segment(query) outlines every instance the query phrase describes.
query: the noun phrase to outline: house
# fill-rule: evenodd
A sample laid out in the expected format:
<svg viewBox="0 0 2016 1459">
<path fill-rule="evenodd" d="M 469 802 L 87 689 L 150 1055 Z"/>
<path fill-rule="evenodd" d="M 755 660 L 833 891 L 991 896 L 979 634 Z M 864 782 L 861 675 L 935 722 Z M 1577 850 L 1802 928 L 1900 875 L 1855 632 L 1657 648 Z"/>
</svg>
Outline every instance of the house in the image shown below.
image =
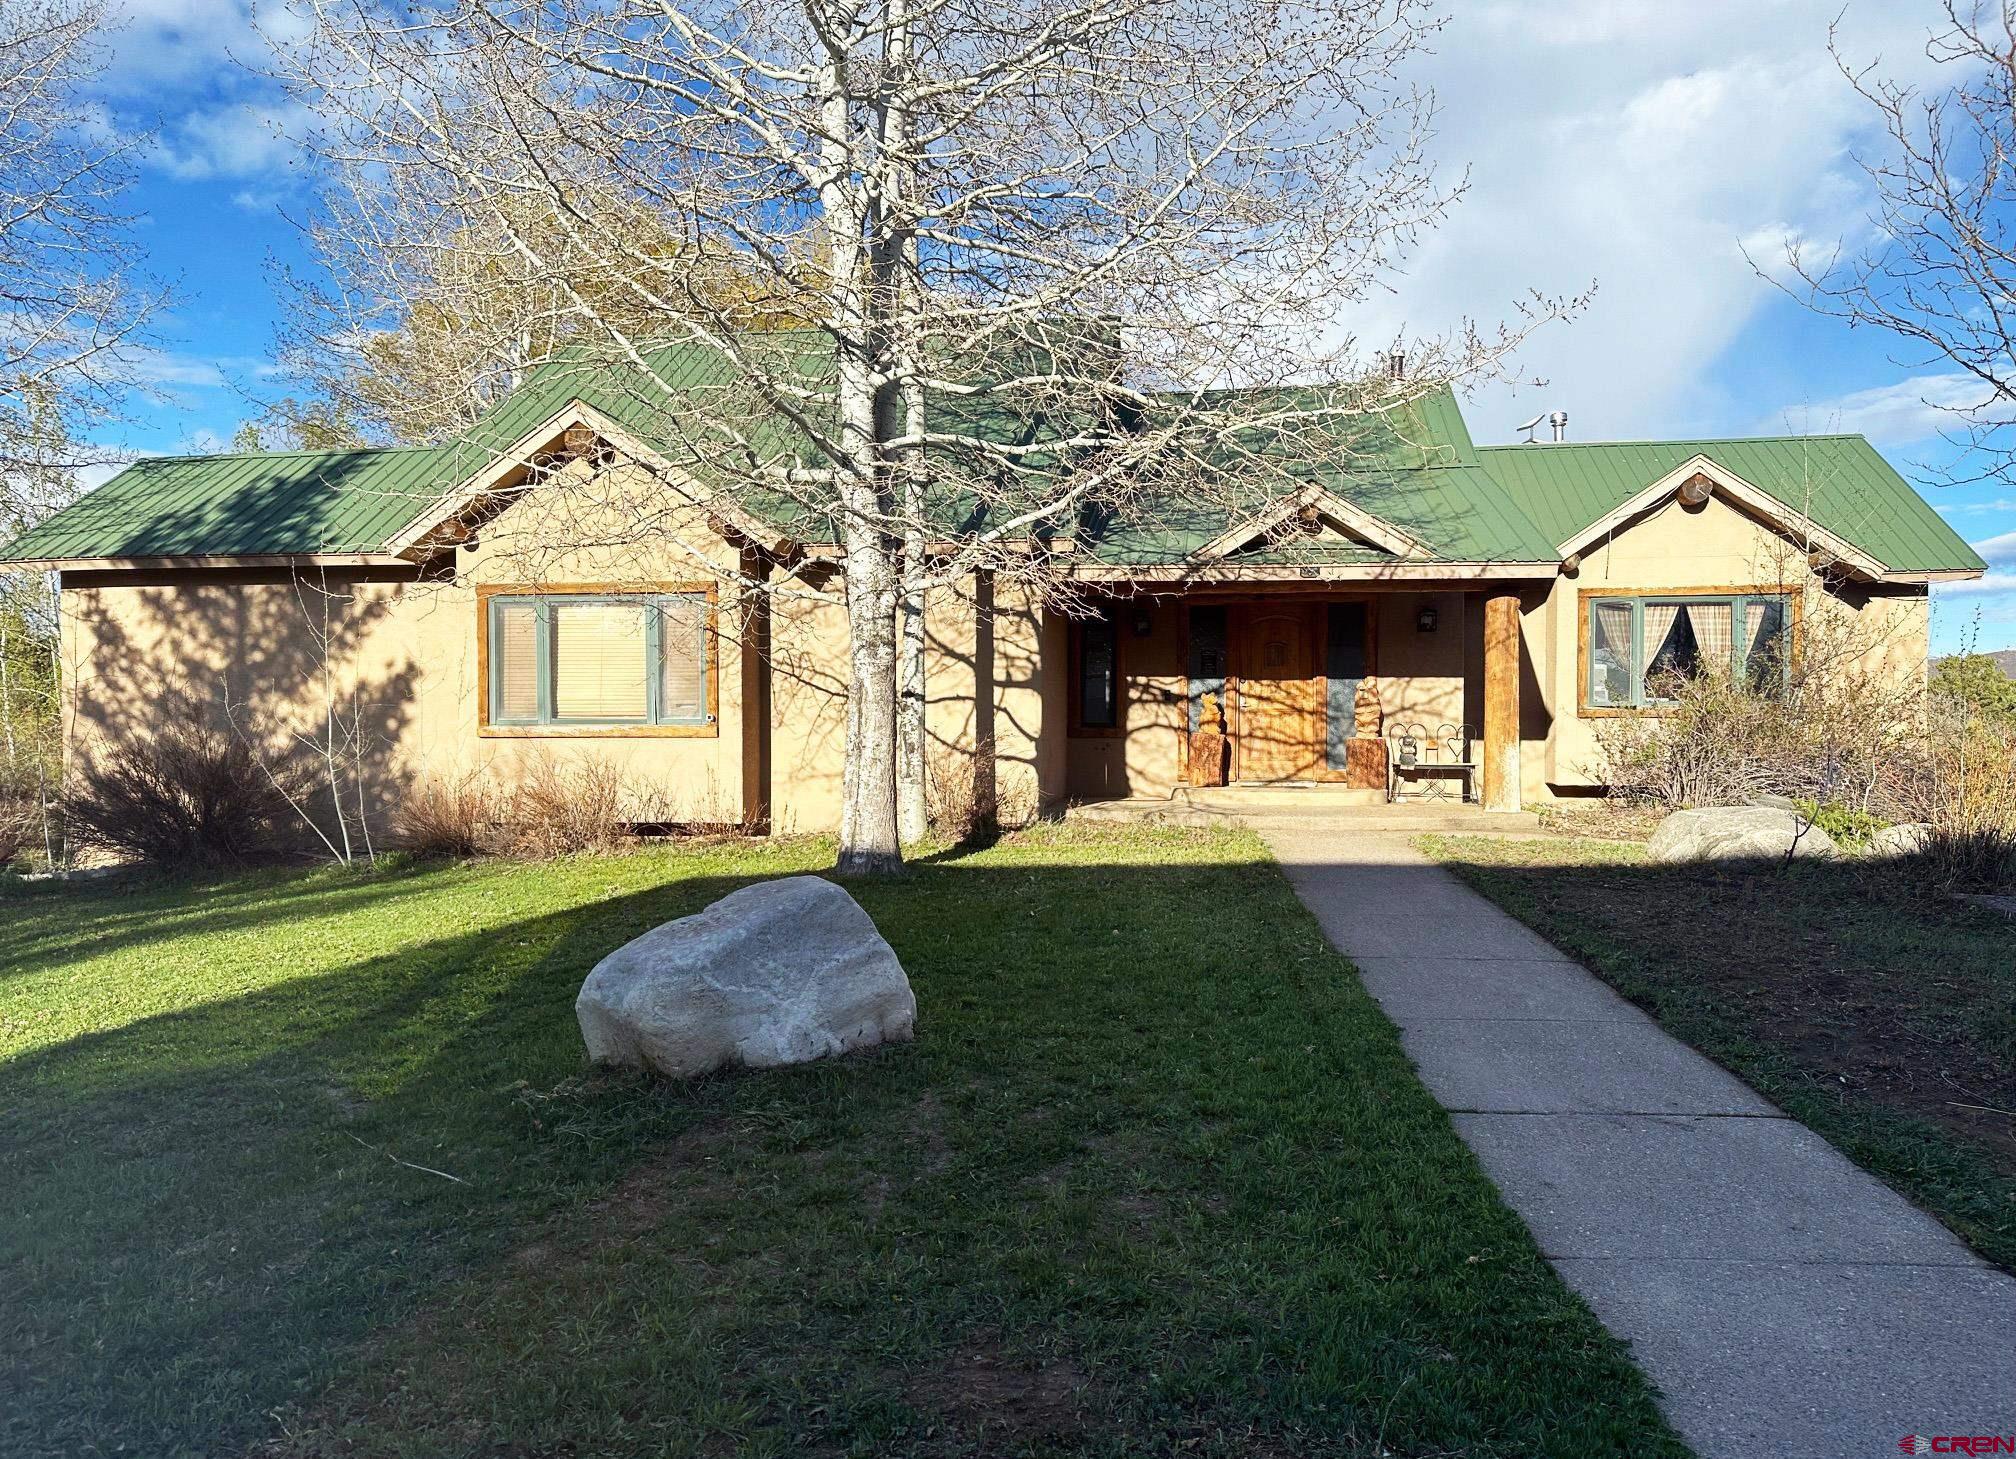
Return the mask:
<svg viewBox="0 0 2016 1459">
<path fill-rule="evenodd" d="M 935 787 L 1017 821 L 1073 800 L 1167 795 L 1184 783 L 1206 704 L 1224 705 L 1232 778 L 1384 789 L 1394 731 L 1466 725 L 1481 733 L 1481 800 L 1497 810 L 1601 788 L 1598 728 L 1606 717 L 1654 712 L 1662 674 L 1716 661 L 1753 674 L 1782 662 L 1819 613 L 1852 630 L 1863 665 L 1903 676 L 1925 672 L 1930 584 L 1980 576 L 1985 564 L 1859 435 L 1477 447 L 1447 391 L 1408 404 L 1404 446 L 1354 469 L 1314 472 L 1241 505 L 1162 502 L 1033 546 L 1083 600 L 1074 612 L 1041 601 L 1020 575 L 977 572 L 933 594 L 927 608 L 928 724 Z M 71 753 L 96 756 L 171 716 L 206 715 L 260 736 L 340 734 L 366 754 L 380 800 L 413 781 L 538 754 L 596 752 L 654 795 L 651 819 L 827 829 L 838 824 L 846 662 L 840 549 L 781 502 L 726 497 L 669 507 L 644 466 L 669 469 L 623 383 L 552 368 L 535 372 L 465 439 L 433 447 L 144 459 L 12 544 L 0 558 L 59 572 Z M 677 510 L 677 527 L 640 546 L 623 524 Z"/>
</svg>

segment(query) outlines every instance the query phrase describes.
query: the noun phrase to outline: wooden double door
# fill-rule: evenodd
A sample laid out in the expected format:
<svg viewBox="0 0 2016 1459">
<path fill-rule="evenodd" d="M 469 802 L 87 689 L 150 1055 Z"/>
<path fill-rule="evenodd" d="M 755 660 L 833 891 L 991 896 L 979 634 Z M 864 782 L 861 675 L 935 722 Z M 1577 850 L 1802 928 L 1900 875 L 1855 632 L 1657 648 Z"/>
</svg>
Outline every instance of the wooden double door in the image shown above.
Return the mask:
<svg viewBox="0 0 2016 1459">
<path fill-rule="evenodd" d="M 1234 778 L 1247 781 L 1279 781 L 1327 778 L 1326 604 L 1285 602 L 1234 604 L 1229 615 L 1229 675 L 1234 681 L 1233 703 Z"/>
</svg>

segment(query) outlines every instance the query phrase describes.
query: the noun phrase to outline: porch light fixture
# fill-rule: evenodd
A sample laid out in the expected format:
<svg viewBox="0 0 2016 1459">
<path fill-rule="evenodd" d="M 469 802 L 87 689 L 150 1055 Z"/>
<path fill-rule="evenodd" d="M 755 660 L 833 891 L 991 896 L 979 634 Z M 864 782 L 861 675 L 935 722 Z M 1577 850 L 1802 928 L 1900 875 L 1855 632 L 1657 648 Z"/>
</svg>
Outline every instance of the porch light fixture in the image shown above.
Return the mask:
<svg viewBox="0 0 2016 1459">
<path fill-rule="evenodd" d="M 1131 631 L 1136 638 L 1148 638 L 1152 631 L 1152 617 L 1147 605 L 1143 604 L 1135 606 L 1130 620 Z"/>
<path fill-rule="evenodd" d="M 1417 613 L 1417 631 L 1424 634 L 1436 632 L 1439 620 L 1439 610 L 1433 606 L 1424 606 Z"/>
</svg>

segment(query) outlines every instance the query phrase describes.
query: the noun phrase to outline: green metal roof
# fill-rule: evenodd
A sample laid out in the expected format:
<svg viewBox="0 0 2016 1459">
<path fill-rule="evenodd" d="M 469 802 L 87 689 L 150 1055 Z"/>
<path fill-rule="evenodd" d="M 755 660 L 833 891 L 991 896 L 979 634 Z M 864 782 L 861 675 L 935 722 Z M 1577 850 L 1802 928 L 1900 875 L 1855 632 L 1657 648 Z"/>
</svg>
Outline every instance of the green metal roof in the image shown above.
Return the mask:
<svg viewBox="0 0 2016 1459">
<path fill-rule="evenodd" d="M 1856 434 L 1646 442 L 1527 444 L 1483 448 L 1479 454 L 1487 469 L 1511 491 L 1554 543 L 1562 543 L 1692 457 L 1703 455 L 1868 553 L 1893 572 L 1980 571 L 1986 564 L 1864 438 Z"/>
<path fill-rule="evenodd" d="M 1986 565 L 1861 436 L 1475 447 L 1453 393 L 1444 388 L 1382 415 L 1257 431 L 1227 447 L 1219 501 L 1130 500 L 1125 518 L 1095 511 L 1075 526 L 1081 549 L 1096 563 L 1178 566 L 1238 520 L 1257 515 L 1298 483 L 1314 482 L 1413 537 L 1439 561 L 1556 564 L 1557 546 L 1689 458 L 1701 453 L 1832 530 L 1897 572 L 1980 571 Z M 721 442 L 683 438 L 681 392 L 743 389 L 730 364 L 711 347 L 680 345 L 650 351 L 647 372 L 566 355 L 541 366 L 458 441 L 434 447 L 144 459 L 0 551 L 0 561 L 55 561 L 94 558 L 255 556 L 381 552 L 448 490 L 580 399 L 683 467 L 701 472 Z M 935 418 L 983 439 L 1035 441 L 1070 424 L 1007 408 L 951 399 L 935 406 Z M 834 524 L 798 501 L 738 485 L 743 507 L 803 541 L 831 541 Z M 782 368 L 815 387 L 832 369 L 820 335 L 796 330 L 762 338 Z M 1253 545 L 1242 561 L 1346 561 L 1362 549 L 1333 539 Z M 809 438 L 747 400 L 753 450 L 812 455 Z M 985 510 L 976 502 L 946 501 L 938 509 L 950 532 L 980 530 Z M 1307 391 L 1273 391 L 1294 401 Z"/>
<path fill-rule="evenodd" d="M 27 561 L 97 558 L 284 555 L 375 552 L 459 477 L 453 446 L 324 452 L 279 452 L 146 459 L 136 463 L 8 545 L 0 560 Z"/>
</svg>

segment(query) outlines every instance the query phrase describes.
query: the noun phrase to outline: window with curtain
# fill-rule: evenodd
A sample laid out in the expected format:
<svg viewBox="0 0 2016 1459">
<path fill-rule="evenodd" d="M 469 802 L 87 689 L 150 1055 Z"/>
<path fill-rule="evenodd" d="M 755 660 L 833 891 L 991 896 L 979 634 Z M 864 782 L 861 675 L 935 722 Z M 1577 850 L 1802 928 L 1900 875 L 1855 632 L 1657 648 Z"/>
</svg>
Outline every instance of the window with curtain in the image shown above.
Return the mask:
<svg viewBox="0 0 2016 1459">
<path fill-rule="evenodd" d="M 1789 607 L 1782 596 L 1741 595 L 1712 597 L 1686 596 L 1592 600 L 1587 603 L 1585 706 L 1591 708 L 1631 708 L 1655 705 L 1670 697 L 1673 683 L 1719 669 L 1762 689 L 1784 681 Z"/>
<path fill-rule="evenodd" d="M 606 726 L 703 725 L 709 722 L 708 701 L 710 606 L 705 593 L 495 596 L 489 599 L 486 627 L 489 668 L 489 722 L 499 725 Z"/>
</svg>

